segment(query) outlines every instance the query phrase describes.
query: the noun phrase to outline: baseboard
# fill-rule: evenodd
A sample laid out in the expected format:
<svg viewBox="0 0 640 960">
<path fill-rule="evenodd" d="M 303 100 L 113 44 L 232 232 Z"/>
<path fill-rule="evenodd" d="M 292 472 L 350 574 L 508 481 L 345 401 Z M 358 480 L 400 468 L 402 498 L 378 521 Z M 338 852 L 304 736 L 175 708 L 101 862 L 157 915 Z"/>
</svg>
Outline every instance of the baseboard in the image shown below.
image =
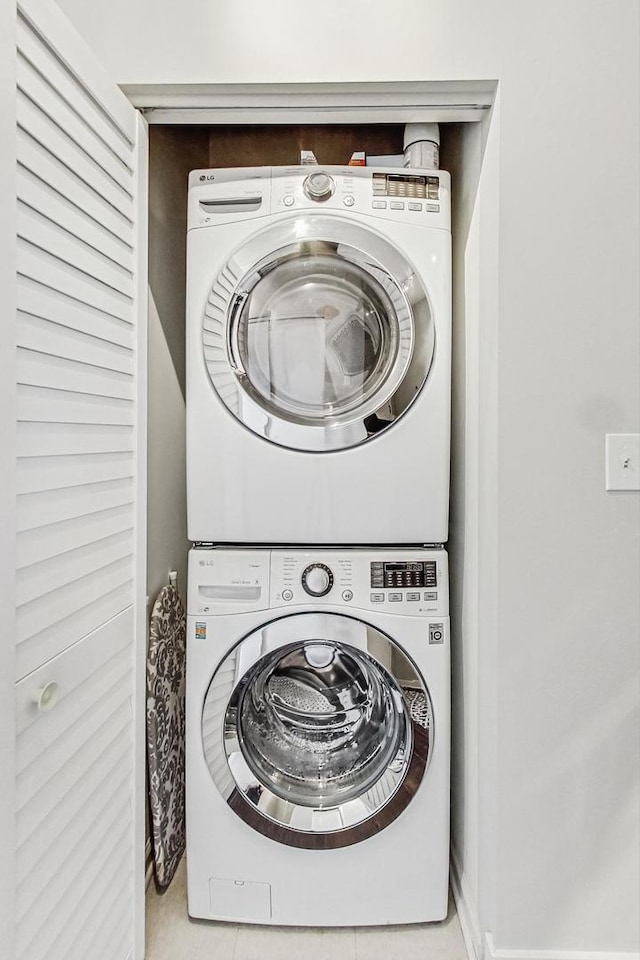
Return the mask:
<svg viewBox="0 0 640 960">
<path fill-rule="evenodd" d="M 496 948 L 491 933 L 485 933 L 485 957 L 494 960 L 640 960 L 640 952 L 604 951 L 566 951 L 544 950 L 524 950 Z"/>
<path fill-rule="evenodd" d="M 484 960 L 484 944 L 476 905 L 470 893 L 468 885 L 455 850 L 452 845 L 450 860 L 450 879 L 458 916 L 467 953 L 469 960 Z"/>
<path fill-rule="evenodd" d="M 640 960 L 640 952 L 604 951 L 586 951 L 527 950 L 495 948 L 492 933 L 485 933 L 486 957 L 492 960 Z"/>
<path fill-rule="evenodd" d="M 153 875 L 153 857 L 152 852 L 151 839 L 147 837 L 145 845 L 145 890 L 149 888 Z"/>
</svg>

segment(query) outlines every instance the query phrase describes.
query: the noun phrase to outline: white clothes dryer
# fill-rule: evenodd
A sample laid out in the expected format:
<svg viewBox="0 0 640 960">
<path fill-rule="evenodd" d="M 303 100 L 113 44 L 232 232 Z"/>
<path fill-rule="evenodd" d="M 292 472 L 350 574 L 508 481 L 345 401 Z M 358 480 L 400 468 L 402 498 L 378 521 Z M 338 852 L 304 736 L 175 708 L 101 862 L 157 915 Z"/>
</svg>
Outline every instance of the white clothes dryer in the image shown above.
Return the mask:
<svg viewBox="0 0 640 960">
<path fill-rule="evenodd" d="M 283 925 L 363 925 L 438 921 L 447 914 L 449 835 L 450 673 L 447 557 L 445 551 L 398 548 L 386 550 L 303 550 L 196 548 L 189 555 L 187 659 L 187 858 L 189 914 L 198 918 Z"/>
<path fill-rule="evenodd" d="M 450 178 L 446 172 L 344 167 L 284 167 L 194 171 L 189 178 L 187 277 L 187 444 L 188 538 L 198 542 L 237 543 L 439 543 L 447 540 L 450 454 Z"/>
</svg>

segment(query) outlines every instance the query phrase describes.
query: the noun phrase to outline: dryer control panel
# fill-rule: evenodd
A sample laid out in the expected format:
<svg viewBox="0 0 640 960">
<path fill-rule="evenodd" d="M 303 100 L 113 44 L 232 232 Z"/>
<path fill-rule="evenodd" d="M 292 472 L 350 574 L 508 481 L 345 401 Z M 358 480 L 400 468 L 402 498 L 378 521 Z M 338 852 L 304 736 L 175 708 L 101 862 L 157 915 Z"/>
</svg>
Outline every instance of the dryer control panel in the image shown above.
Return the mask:
<svg viewBox="0 0 640 960">
<path fill-rule="evenodd" d="M 450 231 L 450 175 L 447 171 L 397 168 L 384 168 L 319 165 L 217 169 L 192 171 L 189 176 L 188 229 L 219 226 L 226 223 L 258 219 L 275 214 L 326 213 L 341 215 L 347 219 L 360 216 Z"/>
</svg>

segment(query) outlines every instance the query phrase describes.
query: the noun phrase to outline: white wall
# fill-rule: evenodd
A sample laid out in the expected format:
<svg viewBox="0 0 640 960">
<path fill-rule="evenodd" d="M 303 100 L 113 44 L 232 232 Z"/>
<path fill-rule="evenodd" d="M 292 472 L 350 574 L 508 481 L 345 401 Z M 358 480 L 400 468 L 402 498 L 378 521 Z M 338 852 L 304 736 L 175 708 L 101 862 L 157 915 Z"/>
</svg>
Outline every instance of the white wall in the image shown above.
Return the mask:
<svg viewBox="0 0 640 960">
<path fill-rule="evenodd" d="M 178 589 L 186 604 L 186 571 L 187 559 L 185 467 L 185 403 L 154 298 L 150 296 L 148 351 L 149 366 L 148 381 L 149 412 L 148 419 L 148 497 L 147 504 L 148 526 L 147 567 L 147 587 L 151 606 L 160 589 L 167 583 L 170 569 L 178 572 Z"/>
<path fill-rule="evenodd" d="M 604 433 L 638 430 L 638 219 L 639 101 L 637 0 L 514 3 L 507 0 L 400 0 L 392 6 L 330 0 L 308 12 L 295 0 L 213 3 L 209 0 L 59 1 L 120 82 L 244 82 L 498 78 L 500 82 L 499 314 L 495 342 L 479 342 L 479 371 L 485 377 L 496 357 L 497 416 L 495 439 L 484 419 L 478 419 L 478 492 L 491 498 L 491 443 L 496 442 L 497 521 L 478 548 L 474 580 L 481 585 L 477 619 L 468 618 L 466 630 L 488 628 L 483 611 L 495 604 L 496 631 L 491 644 L 477 645 L 478 743 L 465 744 L 478 758 L 478 835 L 462 854 L 480 878 L 476 893 L 480 924 L 497 950 L 635 951 L 639 947 L 637 674 L 638 668 L 638 495 L 604 493 Z M 477 567 L 494 546 L 497 569 L 492 588 Z M 492 677 L 496 696 L 486 697 L 485 677 Z M 478 383 L 479 393 L 491 397 L 492 384 Z"/>
<path fill-rule="evenodd" d="M 148 410 L 147 591 L 152 604 L 160 588 L 167 583 L 170 569 L 178 571 L 178 589 L 185 603 L 188 541 L 186 533 L 185 372 L 185 334 L 186 190 L 188 169 L 201 165 L 207 155 L 207 142 L 205 138 L 182 137 L 182 153 L 176 149 L 175 138 L 153 127 L 150 131 L 149 185 L 149 294 L 148 379 Z"/>
</svg>

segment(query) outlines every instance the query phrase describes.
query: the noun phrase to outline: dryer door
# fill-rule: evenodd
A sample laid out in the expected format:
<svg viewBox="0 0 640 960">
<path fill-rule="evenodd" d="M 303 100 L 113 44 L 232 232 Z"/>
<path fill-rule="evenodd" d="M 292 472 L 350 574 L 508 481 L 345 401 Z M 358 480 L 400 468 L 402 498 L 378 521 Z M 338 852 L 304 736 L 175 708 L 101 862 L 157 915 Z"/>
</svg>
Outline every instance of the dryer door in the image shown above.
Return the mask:
<svg viewBox="0 0 640 960">
<path fill-rule="evenodd" d="M 403 811 L 417 790 L 427 767 L 433 733 L 429 692 L 416 667 L 393 640 L 365 622 L 337 614 L 298 614 L 274 621 L 251 633 L 228 653 L 215 672 L 206 694 L 202 714 L 202 732 L 205 761 L 215 784 L 234 812 L 257 831 L 279 842 L 303 848 L 337 848 L 358 842 L 380 831 Z"/>
<path fill-rule="evenodd" d="M 427 292 L 413 265 L 384 238 L 368 228 L 338 218 L 305 216 L 270 227 L 249 240 L 228 260 L 214 284 L 203 315 L 203 354 L 212 385 L 225 405 L 248 429 L 276 444 L 298 450 L 321 452 L 343 449 L 362 443 L 386 428 L 406 411 L 428 377 L 434 351 L 434 325 Z"/>
</svg>

